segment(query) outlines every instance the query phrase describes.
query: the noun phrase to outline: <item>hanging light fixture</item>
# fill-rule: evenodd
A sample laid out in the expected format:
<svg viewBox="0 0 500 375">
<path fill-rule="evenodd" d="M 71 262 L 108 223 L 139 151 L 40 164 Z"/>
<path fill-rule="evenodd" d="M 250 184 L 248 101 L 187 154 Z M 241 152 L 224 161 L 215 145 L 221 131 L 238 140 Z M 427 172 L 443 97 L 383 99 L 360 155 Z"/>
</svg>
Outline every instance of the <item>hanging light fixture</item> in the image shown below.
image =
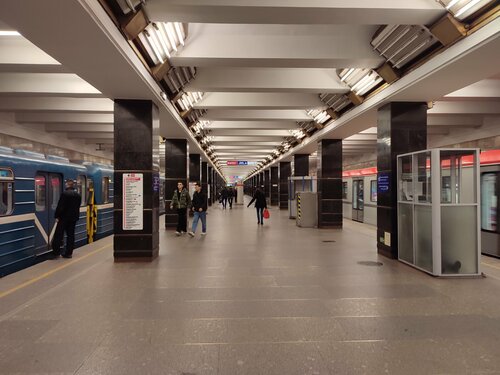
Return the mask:
<svg viewBox="0 0 500 375">
<path fill-rule="evenodd" d="M 341 79 L 345 78 L 346 84 L 350 86 L 351 90 L 357 95 L 362 96 L 382 82 L 383 80 L 377 72 L 371 69 L 366 69 L 356 68 L 351 73 L 351 69 L 346 68 L 341 70 L 339 76 Z"/>
<path fill-rule="evenodd" d="M 162 63 L 171 57 L 173 53 L 177 52 L 179 46 L 184 46 L 186 34 L 182 23 L 174 22 L 154 22 L 149 24 L 143 32 L 139 34 L 139 38 L 150 58 L 156 64 Z"/>
<path fill-rule="evenodd" d="M 326 110 L 317 109 L 307 110 L 307 114 L 313 118 L 315 122 L 316 122 L 323 125 L 324 124 L 330 121 L 332 118 L 328 113 Z"/>
<path fill-rule="evenodd" d="M 442 5 L 456 18 L 460 20 L 463 20 L 484 8 L 495 2 L 495 0 L 435 0 Z"/>
</svg>

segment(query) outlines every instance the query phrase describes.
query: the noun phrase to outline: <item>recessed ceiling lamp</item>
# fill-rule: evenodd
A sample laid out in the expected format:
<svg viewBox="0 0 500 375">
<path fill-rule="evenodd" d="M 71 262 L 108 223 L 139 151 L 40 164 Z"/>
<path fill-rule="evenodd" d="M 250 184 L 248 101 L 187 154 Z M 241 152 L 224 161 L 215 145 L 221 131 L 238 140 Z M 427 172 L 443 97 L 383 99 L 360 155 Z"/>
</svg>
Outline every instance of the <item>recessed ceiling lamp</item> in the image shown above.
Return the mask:
<svg viewBox="0 0 500 375">
<path fill-rule="evenodd" d="M 179 100 L 177 100 L 177 104 L 178 104 L 182 111 L 186 111 L 190 109 L 198 102 L 203 98 L 203 93 L 199 92 L 188 92 L 183 94 Z"/>
<path fill-rule="evenodd" d="M 396 68 L 401 68 L 411 61 L 416 57 L 437 43 L 438 41 L 427 27 L 419 25 L 388 25 L 381 29 L 373 39 L 371 44 L 376 51 Z"/>
<path fill-rule="evenodd" d="M 306 135 L 306 133 L 302 130 L 304 129 L 291 129 L 293 130 L 289 130 L 290 134 L 296 138 L 297 139 L 303 139 Z"/>
<path fill-rule="evenodd" d="M 323 125 L 324 124 L 332 119 L 330 115 L 325 110 L 317 109 L 312 109 L 314 110 L 309 110 L 308 109 L 307 114 L 313 118 L 315 122 L 316 122 Z"/>
<path fill-rule="evenodd" d="M 155 64 L 160 64 L 170 58 L 173 53 L 178 51 L 178 46 L 184 46 L 184 41 L 186 36 L 183 24 L 176 22 L 158 22 L 154 23 L 150 23 L 146 28 L 138 37 L 144 46 L 149 56 Z"/>
<path fill-rule="evenodd" d="M 351 90 L 357 95 L 362 96 L 382 82 L 383 80 L 375 71 L 371 69 L 351 68 L 341 69 L 339 76 L 346 84 L 350 86 Z"/>
<path fill-rule="evenodd" d="M 453 16 L 460 20 L 462 20 L 477 12 L 482 8 L 494 2 L 494 0 L 435 0 L 444 6 Z"/>
<path fill-rule="evenodd" d="M 192 127 L 192 131 L 197 134 L 200 134 L 203 130 L 207 129 L 210 123 L 211 122 L 207 121 L 200 120 Z"/>
<path fill-rule="evenodd" d="M 201 143 L 207 145 L 211 142 L 213 141 L 213 137 L 210 136 L 206 136 L 201 139 Z"/>
<path fill-rule="evenodd" d="M 325 94 L 320 94 L 320 100 L 324 103 L 330 108 L 332 108 L 335 112 L 339 112 L 350 104 L 351 104 L 351 102 L 347 96 L 348 95 L 343 94 L 339 94 L 323 93 Z"/>
</svg>

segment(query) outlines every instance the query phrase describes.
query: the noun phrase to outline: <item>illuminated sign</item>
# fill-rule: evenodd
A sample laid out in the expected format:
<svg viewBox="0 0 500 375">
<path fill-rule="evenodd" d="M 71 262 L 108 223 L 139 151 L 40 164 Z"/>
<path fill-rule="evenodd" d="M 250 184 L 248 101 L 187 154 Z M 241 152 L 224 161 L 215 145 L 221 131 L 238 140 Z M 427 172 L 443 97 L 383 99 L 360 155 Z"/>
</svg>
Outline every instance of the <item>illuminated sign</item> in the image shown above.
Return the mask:
<svg viewBox="0 0 500 375">
<path fill-rule="evenodd" d="M 227 161 L 226 164 L 228 166 L 244 166 L 248 165 L 248 161 L 244 161 L 230 160 L 231 161 Z"/>
</svg>

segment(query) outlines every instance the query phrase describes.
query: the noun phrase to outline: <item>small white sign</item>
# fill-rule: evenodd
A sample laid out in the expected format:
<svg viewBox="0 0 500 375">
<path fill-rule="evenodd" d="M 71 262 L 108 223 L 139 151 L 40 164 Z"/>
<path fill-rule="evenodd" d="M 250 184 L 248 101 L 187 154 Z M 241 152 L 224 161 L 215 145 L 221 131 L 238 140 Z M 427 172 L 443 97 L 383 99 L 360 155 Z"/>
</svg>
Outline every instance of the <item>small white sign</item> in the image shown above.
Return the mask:
<svg viewBox="0 0 500 375">
<path fill-rule="evenodd" d="M 391 233 L 389 232 L 384 232 L 384 244 L 387 246 L 391 246 Z"/>
<path fill-rule="evenodd" d="M 123 223 L 122 221 L 123 230 L 143 230 L 143 212 L 144 206 L 143 183 L 143 173 L 129 173 L 123 175 Z"/>
</svg>

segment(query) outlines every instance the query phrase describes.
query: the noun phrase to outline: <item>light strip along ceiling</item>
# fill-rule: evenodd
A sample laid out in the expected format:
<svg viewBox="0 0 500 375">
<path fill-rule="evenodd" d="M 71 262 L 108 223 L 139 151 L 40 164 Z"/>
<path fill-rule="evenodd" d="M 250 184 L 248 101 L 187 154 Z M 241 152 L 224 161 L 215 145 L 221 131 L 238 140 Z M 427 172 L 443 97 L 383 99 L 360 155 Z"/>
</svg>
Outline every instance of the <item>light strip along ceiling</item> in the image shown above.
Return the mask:
<svg viewBox="0 0 500 375">
<path fill-rule="evenodd" d="M 496 0 L 436 0 L 441 4 L 456 18 L 460 20 L 463 20 L 475 13 L 481 9 L 494 3 Z"/>
</svg>

